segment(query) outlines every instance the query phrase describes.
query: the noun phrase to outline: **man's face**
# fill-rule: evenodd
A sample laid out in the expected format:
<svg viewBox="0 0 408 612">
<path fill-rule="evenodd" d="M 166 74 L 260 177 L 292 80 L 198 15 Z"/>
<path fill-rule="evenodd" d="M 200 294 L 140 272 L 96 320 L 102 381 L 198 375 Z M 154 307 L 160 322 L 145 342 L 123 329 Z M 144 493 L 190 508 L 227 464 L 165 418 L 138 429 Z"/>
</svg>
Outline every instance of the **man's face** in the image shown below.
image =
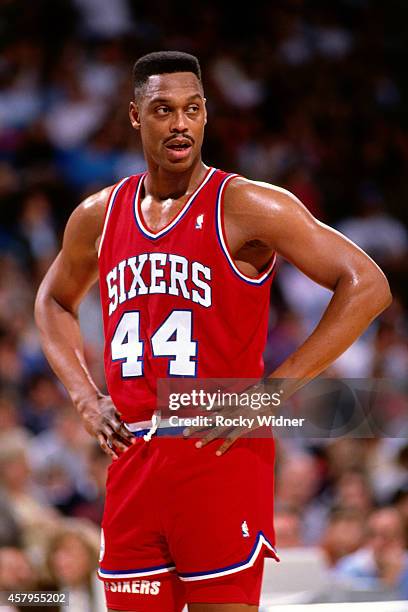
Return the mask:
<svg viewBox="0 0 408 612">
<path fill-rule="evenodd" d="M 147 160 L 167 170 L 181 172 L 187 170 L 200 157 L 206 119 L 205 101 L 201 85 L 195 74 L 188 72 L 166 74 L 150 76 L 137 102 L 131 102 L 130 109 L 130 117 L 132 125 L 135 129 L 140 129 L 144 152 Z"/>
<path fill-rule="evenodd" d="M 388 550 L 392 550 L 396 548 L 401 551 L 404 547 L 404 540 L 402 522 L 398 513 L 395 509 L 387 508 L 377 511 L 373 513 L 368 522 L 368 532 L 369 544 L 373 552 L 377 563 L 380 563 L 384 554 L 386 554 Z"/>
</svg>

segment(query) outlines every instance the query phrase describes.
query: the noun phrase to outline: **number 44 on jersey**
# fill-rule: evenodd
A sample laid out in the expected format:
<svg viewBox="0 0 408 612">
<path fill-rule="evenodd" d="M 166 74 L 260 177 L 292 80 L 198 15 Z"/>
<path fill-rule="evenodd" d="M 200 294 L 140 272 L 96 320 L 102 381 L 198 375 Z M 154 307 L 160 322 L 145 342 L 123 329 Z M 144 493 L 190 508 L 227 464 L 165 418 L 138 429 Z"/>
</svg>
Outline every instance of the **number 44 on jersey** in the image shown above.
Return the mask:
<svg viewBox="0 0 408 612">
<path fill-rule="evenodd" d="M 173 310 L 150 338 L 152 357 L 169 357 L 168 375 L 173 376 L 195 376 L 197 364 L 197 342 L 192 339 L 192 312 L 188 310 Z M 140 338 L 140 311 L 126 311 L 122 316 L 117 326 L 111 342 L 111 353 L 113 361 L 122 361 L 121 369 L 123 378 L 131 378 L 143 376 L 143 359 L 146 341 Z"/>
</svg>

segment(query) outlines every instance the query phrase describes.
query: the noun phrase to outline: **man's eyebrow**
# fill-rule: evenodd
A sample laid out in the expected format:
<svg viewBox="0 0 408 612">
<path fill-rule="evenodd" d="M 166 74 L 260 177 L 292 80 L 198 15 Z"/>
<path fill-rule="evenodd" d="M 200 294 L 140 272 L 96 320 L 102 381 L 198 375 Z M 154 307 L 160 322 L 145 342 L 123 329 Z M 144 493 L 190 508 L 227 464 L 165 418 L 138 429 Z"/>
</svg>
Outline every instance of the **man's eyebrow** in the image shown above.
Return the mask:
<svg viewBox="0 0 408 612">
<path fill-rule="evenodd" d="M 154 97 L 149 101 L 149 105 L 160 103 L 164 103 L 165 104 L 174 102 L 172 98 L 168 98 L 161 96 L 156 96 L 158 97 Z M 202 100 L 202 98 L 201 94 L 197 93 L 192 95 L 187 98 L 187 102 L 190 102 L 198 98 Z"/>
</svg>

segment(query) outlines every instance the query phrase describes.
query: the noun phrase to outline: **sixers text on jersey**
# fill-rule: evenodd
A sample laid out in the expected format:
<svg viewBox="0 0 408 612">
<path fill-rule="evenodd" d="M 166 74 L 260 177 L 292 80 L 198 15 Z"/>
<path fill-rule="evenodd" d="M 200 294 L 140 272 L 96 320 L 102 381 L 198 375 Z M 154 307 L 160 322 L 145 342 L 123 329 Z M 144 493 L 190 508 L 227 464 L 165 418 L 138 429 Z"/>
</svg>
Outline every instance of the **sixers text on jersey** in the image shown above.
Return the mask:
<svg viewBox="0 0 408 612">
<path fill-rule="evenodd" d="M 109 307 L 109 316 L 117 309 L 118 305 L 139 296 L 149 294 L 167 294 L 175 296 L 182 295 L 186 300 L 190 300 L 207 308 L 211 305 L 211 285 L 207 281 L 211 281 L 211 269 L 197 261 L 190 261 L 181 255 L 162 253 L 142 253 L 119 262 L 106 276 L 106 281 L 110 300 Z"/>
</svg>

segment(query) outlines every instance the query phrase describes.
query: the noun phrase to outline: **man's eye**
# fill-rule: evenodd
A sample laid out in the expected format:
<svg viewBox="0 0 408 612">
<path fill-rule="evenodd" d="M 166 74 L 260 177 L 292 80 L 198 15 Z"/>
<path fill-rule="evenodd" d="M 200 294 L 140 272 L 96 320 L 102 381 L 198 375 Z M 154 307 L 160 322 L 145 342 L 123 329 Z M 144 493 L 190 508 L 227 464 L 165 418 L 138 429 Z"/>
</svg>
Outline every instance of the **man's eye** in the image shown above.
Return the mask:
<svg viewBox="0 0 408 612">
<path fill-rule="evenodd" d="M 189 105 L 187 109 L 187 112 L 195 113 L 199 111 L 199 107 L 196 105 Z"/>
<path fill-rule="evenodd" d="M 156 108 L 156 112 L 161 115 L 167 114 L 169 112 L 169 108 L 164 106 L 163 106 Z"/>
</svg>

